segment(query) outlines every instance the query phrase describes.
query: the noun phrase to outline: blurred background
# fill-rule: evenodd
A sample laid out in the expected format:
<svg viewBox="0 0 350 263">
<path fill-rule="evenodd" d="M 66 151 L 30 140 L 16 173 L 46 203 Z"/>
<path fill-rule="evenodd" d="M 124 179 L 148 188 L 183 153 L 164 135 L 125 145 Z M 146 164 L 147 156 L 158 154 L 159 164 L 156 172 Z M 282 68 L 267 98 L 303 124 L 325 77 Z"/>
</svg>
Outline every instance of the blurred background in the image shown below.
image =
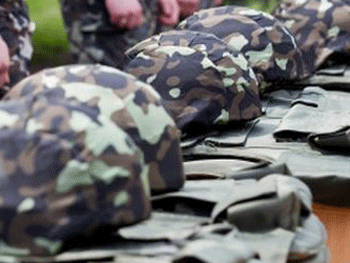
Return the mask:
<svg viewBox="0 0 350 263">
<path fill-rule="evenodd" d="M 31 0 L 26 0 L 29 8 L 31 19 L 36 25 L 36 30 L 33 36 L 34 52 L 32 64 L 32 71 L 33 73 L 43 68 L 61 65 L 69 63 L 68 46 L 64 27 L 59 7 L 58 0 L 49 0 L 45 1 Z M 278 0 L 226 0 L 224 4 L 232 4 L 248 6 L 260 10 L 267 12 L 271 12 Z"/>
<path fill-rule="evenodd" d="M 31 19 L 36 25 L 36 29 L 33 36 L 34 53 L 32 63 L 32 73 L 42 68 L 68 63 L 69 59 L 67 39 L 59 7 L 58 0 L 49 0 L 43 1 L 31 0 L 27 0 L 27 2 Z"/>
</svg>

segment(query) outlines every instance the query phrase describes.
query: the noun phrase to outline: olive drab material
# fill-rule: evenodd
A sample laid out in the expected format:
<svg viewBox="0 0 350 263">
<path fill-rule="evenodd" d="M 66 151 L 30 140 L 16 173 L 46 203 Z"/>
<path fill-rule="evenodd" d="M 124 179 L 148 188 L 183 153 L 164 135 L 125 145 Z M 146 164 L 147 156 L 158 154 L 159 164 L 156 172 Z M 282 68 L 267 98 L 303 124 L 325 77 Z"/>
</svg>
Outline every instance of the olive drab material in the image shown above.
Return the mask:
<svg viewBox="0 0 350 263">
<path fill-rule="evenodd" d="M 348 63 L 349 58 L 350 34 L 350 2 L 346 0 L 305 0 L 301 1 L 289 0 L 283 0 L 278 3 L 277 8 L 273 11 L 273 15 L 282 22 L 294 35 L 301 50 L 302 50 L 304 63 L 312 74 L 319 68 L 341 63 Z"/>
<path fill-rule="evenodd" d="M 182 142 L 184 160 L 203 159 L 209 164 L 209 159 L 257 160 L 259 166 L 269 164 L 274 166 L 280 164 L 286 164 L 288 169 L 274 167 L 268 167 L 238 172 L 230 171 L 228 166 L 224 169 L 212 162 L 212 166 L 206 164 L 205 174 L 210 175 L 209 170 L 211 166 L 217 168 L 216 174 L 221 170 L 225 171 L 217 178 L 231 178 L 235 179 L 250 178 L 260 178 L 268 171 L 272 169 L 289 174 L 302 180 L 311 188 L 315 201 L 327 204 L 341 206 L 349 206 L 349 189 L 350 179 L 349 174 L 350 164 L 347 152 L 349 143 L 349 122 L 347 117 L 349 96 L 348 91 L 330 90 L 325 90 L 319 87 L 307 87 L 303 89 L 289 90 L 282 89 L 277 91 L 266 93 L 262 97 L 263 115 L 255 120 L 239 127 L 218 131 L 210 135 L 202 136 Z"/>
<path fill-rule="evenodd" d="M 282 82 L 299 79 L 301 79 L 307 76 L 307 72 L 304 67 L 301 52 L 294 37 L 288 29 L 279 21 L 269 14 L 244 7 L 232 6 L 225 6 L 200 11 L 186 19 L 179 24 L 178 28 L 209 33 L 211 33 L 223 40 L 233 49 L 240 51 L 244 54 L 258 77 L 261 90 L 267 85 L 276 85 Z"/>
<path fill-rule="evenodd" d="M 147 178 L 148 170 L 144 162 L 144 153 L 121 127 L 112 121 L 112 107 L 101 106 L 99 100 L 103 101 L 113 99 L 112 95 L 104 92 L 102 86 L 95 86 L 95 96 L 84 93 L 85 101 L 76 97 L 64 98 L 55 98 L 56 93 L 49 89 L 41 93 L 0 103 L 1 124 L 0 133 L 0 165 L 1 169 L 0 192 L 1 199 L 0 210 L 0 220 L 2 227 L 0 231 L 0 255 L 21 257 L 30 256 L 49 256 L 60 252 L 64 247 L 66 242 L 83 242 L 84 238 L 107 229 L 115 229 L 121 226 L 135 223 L 148 217 L 151 211 L 149 183 Z"/>
<path fill-rule="evenodd" d="M 136 145 L 140 147 L 144 154 L 144 161 L 147 166 L 151 190 L 155 192 L 162 191 L 176 190 L 182 187 L 184 180 L 181 151 L 179 144 L 180 133 L 172 119 L 161 104 L 159 95 L 152 87 L 121 71 L 110 67 L 99 65 L 73 65 L 44 70 L 29 77 L 14 87 L 3 99 L 10 100 L 44 93 L 49 100 L 74 99 L 88 105 L 94 105 L 97 114 L 104 111 L 108 114 L 109 119 L 96 120 L 100 125 L 108 127 L 118 125 L 133 139 Z M 96 139 L 101 140 L 101 145 L 114 145 L 114 133 L 109 128 L 105 130 L 92 129 L 89 135 L 92 143 Z M 65 124 L 58 119 L 50 125 L 61 126 Z M 102 132 L 109 132 L 108 135 Z"/>
<path fill-rule="evenodd" d="M 10 83 L 1 89 L 3 93 L 21 80 L 29 75 L 29 71 L 30 61 L 32 57 L 33 49 L 31 39 L 35 26 L 30 20 L 27 6 L 24 0 L 0 0 L 0 20 L 1 26 L 0 31 L 0 35 L 6 43 L 9 49 L 11 63 L 9 72 L 10 74 Z"/>
<path fill-rule="evenodd" d="M 349 86 L 350 88 L 350 67 L 344 63 L 339 65 L 335 65 L 330 67 L 324 68 L 317 70 L 314 74 L 307 78 L 296 82 L 295 86 L 299 88 L 310 86 L 318 86 L 325 89 L 337 90 L 350 91 Z"/>
<path fill-rule="evenodd" d="M 134 225 L 120 228 L 112 236 L 102 239 L 97 245 L 95 240 L 90 240 L 90 246 L 72 249 L 53 257 L 47 258 L 45 262 L 70 262 L 75 261 L 84 262 L 167 263 L 201 262 L 206 263 L 257 263 L 268 262 L 281 263 L 286 262 L 315 263 L 328 263 L 328 257 L 326 245 L 326 232 L 321 222 L 311 211 L 312 203 L 312 197 L 309 188 L 299 180 L 293 177 L 276 174 L 270 174 L 258 180 L 206 179 L 192 181 L 188 180 L 183 188 L 179 191 L 153 197 L 153 211 L 150 218 Z M 25 257 L 22 262 L 40 262 L 36 257 Z M 0 260 L 5 260 L 0 254 Z M 216 171 L 213 166 L 211 171 Z"/>
<path fill-rule="evenodd" d="M 240 121 L 253 119 L 261 115 L 261 108 L 256 77 L 242 53 L 232 50 L 222 41 L 210 34 L 183 30 L 166 32 L 148 39 L 140 43 L 127 51 L 128 61 L 125 70 L 154 87 L 160 94 L 163 104 L 184 134 L 205 132 L 214 126 L 226 124 L 232 121 Z"/>
<path fill-rule="evenodd" d="M 311 134 L 334 134 L 350 127 L 350 121 L 346 113 L 350 113 L 350 108 L 349 103 L 350 97 L 349 93 L 333 91 L 327 91 L 319 87 L 312 87 L 310 86 L 303 89 L 303 90 L 297 98 L 291 102 L 290 108 L 286 115 L 282 119 L 279 125 L 275 130 L 273 134 L 277 141 L 290 140 L 290 138 L 299 139 L 305 141 L 307 136 Z"/>
<path fill-rule="evenodd" d="M 208 226 L 204 226 L 191 235 L 191 240 L 179 254 L 183 259 L 194 258 L 201 259 L 205 262 L 223 262 L 249 262 L 254 259 L 258 262 L 285 262 L 289 261 L 296 262 L 311 262 L 317 258 L 317 262 L 327 263 L 327 251 L 325 247 L 326 238 L 324 226 L 311 212 L 312 202 L 312 196 L 308 187 L 298 179 L 276 174 L 270 174 L 259 180 L 203 180 L 187 181 L 184 188 L 180 191 L 153 198 L 153 208 L 181 214 L 185 212 L 192 216 L 209 217 L 212 224 Z M 235 252 L 231 247 L 231 256 L 229 252 L 222 252 L 229 248 L 229 244 L 236 243 L 240 250 Z M 204 252 L 201 246 L 205 246 L 208 249 Z M 215 167 L 211 167 L 210 171 L 215 171 Z M 220 252 L 226 254 L 220 258 Z M 227 260 L 225 256 L 230 257 L 232 261 Z M 247 255 L 250 249 L 250 259 Z M 237 260 L 237 258 L 242 257 L 241 261 Z M 203 164 L 208 160 L 203 159 Z"/>
</svg>

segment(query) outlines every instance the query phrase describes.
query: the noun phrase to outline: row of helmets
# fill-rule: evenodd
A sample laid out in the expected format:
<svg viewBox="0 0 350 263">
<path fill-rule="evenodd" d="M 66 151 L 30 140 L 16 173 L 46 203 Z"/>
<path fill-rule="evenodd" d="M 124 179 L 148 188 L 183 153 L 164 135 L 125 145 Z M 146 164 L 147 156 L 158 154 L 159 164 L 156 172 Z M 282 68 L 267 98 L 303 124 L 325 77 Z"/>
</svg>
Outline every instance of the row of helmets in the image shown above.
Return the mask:
<svg viewBox="0 0 350 263">
<path fill-rule="evenodd" d="M 259 95 L 269 88 L 281 88 L 312 75 L 319 68 L 346 62 L 349 53 L 350 41 L 350 2 L 343 0 L 284 0 L 279 2 L 272 15 L 249 8 L 236 6 L 225 6 L 202 10 L 182 21 L 175 30 L 151 37 L 128 50 L 125 71 L 152 85 L 160 94 L 166 107 L 182 131 L 187 134 L 207 131 L 211 127 L 232 121 L 253 119 L 261 115 Z"/>
<path fill-rule="evenodd" d="M 29 77 L 13 87 L 0 103 L 0 226 L 0 253 L 8 255 L 52 255 L 62 250 L 65 241 L 88 235 L 105 226 L 118 227 L 138 222 L 148 217 L 151 211 L 150 192 L 175 191 L 184 185 L 179 127 L 184 134 L 204 132 L 210 127 L 225 124 L 230 121 L 249 120 L 261 116 L 260 94 L 264 88 L 307 77 L 324 64 L 335 54 L 346 53 L 346 22 L 348 6 L 345 1 L 289 1 L 281 2 L 274 14 L 286 25 L 270 15 L 242 7 L 228 6 L 200 11 L 181 23 L 178 30 L 157 35 L 138 44 L 127 52 L 128 60 L 125 71 L 134 75 L 144 82 L 113 68 L 99 65 L 74 65 L 45 70 Z"/>
</svg>

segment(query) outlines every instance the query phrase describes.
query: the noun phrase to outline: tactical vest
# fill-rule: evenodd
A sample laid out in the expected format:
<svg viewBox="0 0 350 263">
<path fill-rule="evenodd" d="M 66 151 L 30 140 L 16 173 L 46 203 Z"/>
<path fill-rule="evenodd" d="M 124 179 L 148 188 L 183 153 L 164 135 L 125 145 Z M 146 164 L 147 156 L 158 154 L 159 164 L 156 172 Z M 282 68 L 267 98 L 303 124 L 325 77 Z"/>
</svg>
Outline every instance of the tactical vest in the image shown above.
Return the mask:
<svg viewBox="0 0 350 263">
<path fill-rule="evenodd" d="M 325 230 L 322 224 L 311 212 L 312 201 L 310 191 L 306 185 L 294 177 L 273 174 L 258 180 L 209 179 L 195 180 L 188 180 L 184 188 L 180 191 L 153 197 L 153 211 L 150 219 L 136 225 L 122 228 L 108 236 L 98 235 L 91 239 L 86 239 L 84 243 L 76 244 L 69 250 L 57 256 L 44 258 L 26 257 L 15 262 L 130 262 L 164 263 L 177 262 L 235 263 L 244 262 L 250 263 L 275 262 L 310 262 L 327 263 L 328 259 Z M 4 263 L 12 258 L 2 256 L 0 260 Z M 191 178 L 192 172 L 186 174 Z M 193 166 L 189 162 L 184 165 Z"/>
<path fill-rule="evenodd" d="M 222 130 L 194 138 L 184 139 L 182 143 L 184 162 L 184 169 L 187 180 L 183 188 L 178 191 L 152 196 L 152 211 L 151 218 L 140 223 L 111 232 L 107 229 L 78 243 L 73 240 L 65 245 L 63 253 L 50 257 L 20 257 L 14 258 L 5 254 L 0 257 L 1 262 L 95 262 L 144 262 L 148 263 L 173 262 L 179 263 L 192 262 L 220 263 L 237 262 L 257 263 L 268 262 L 293 262 L 324 263 L 328 262 L 328 252 L 326 246 L 326 232 L 322 224 L 312 212 L 312 195 L 310 189 L 299 178 L 312 185 L 307 179 L 314 180 L 316 168 L 320 161 L 314 164 L 309 160 L 312 156 L 316 161 L 319 156 L 334 159 L 335 155 L 323 156 L 318 151 L 311 149 L 303 138 L 294 138 L 277 143 L 273 132 L 290 110 L 290 104 L 304 93 L 300 90 L 294 91 L 282 90 L 266 95 L 263 101 L 264 115 L 256 120 L 243 124 L 239 128 Z M 320 200 L 321 196 L 316 190 L 316 199 Z M 335 180 L 330 187 L 337 185 Z M 304 172 L 306 179 L 299 173 Z M 303 165 L 299 163 L 305 158 Z M 331 189 L 326 190 L 328 196 Z"/>
<path fill-rule="evenodd" d="M 292 175 L 304 181 L 312 190 L 316 201 L 334 205 L 349 205 L 348 199 L 349 171 L 350 165 L 346 151 L 349 145 L 349 132 L 350 122 L 348 118 L 350 94 L 344 91 L 328 90 L 314 86 L 293 90 L 279 90 L 263 95 L 263 115 L 254 121 L 246 123 L 240 128 L 217 131 L 210 135 L 190 139 L 183 143 L 183 147 L 185 159 L 204 158 L 214 158 L 218 156 L 232 159 L 253 160 L 263 163 L 267 162 L 272 165 L 285 164 Z M 260 178 L 259 173 L 255 174 L 251 171 L 249 177 Z M 346 76 L 335 77 L 340 81 L 346 82 Z M 226 176 L 234 177 L 233 173 L 226 170 Z M 241 171 L 237 176 L 241 179 Z M 328 82 L 322 87 L 327 87 Z"/>
<path fill-rule="evenodd" d="M 265 95 L 263 99 L 263 115 L 255 120 L 230 127 L 192 138 L 184 138 L 182 143 L 183 165 L 187 181 L 181 190 L 152 196 L 152 211 L 151 218 L 135 225 L 112 231 L 106 228 L 92 237 L 76 242 L 72 240 L 66 243 L 62 254 L 49 257 L 12 257 L 7 253 L 1 253 L 0 262 L 148 262 L 152 263 L 165 262 L 185 263 L 190 262 L 223 263 L 236 262 L 258 263 L 267 262 L 287 262 L 324 263 L 328 262 L 328 254 L 326 246 L 326 232 L 322 224 L 312 212 L 312 190 L 317 201 L 341 204 L 348 201 L 341 196 L 348 193 L 345 183 L 346 175 L 350 168 L 346 156 L 332 152 L 327 155 L 310 147 L 306 139 L 314 132 L 311 125 L 301 132 L 282 128 L 293 122 L 286 117 L 295 115 L 290 113 L 298 110 L 300 105 L 310 107 L 309 111 L 322 120 L 322 116 L 314 114 L 314 109 L 323 110 L 325 106 L 331 109 L 350 94 L 338 91 L 327 91 L 318 87 L 308 87 L 302 90 L 280 90 Z M 28 85 L 20 92 L 28 92 L 32 86 Z M 324 187 L 320 194 L 320 185 Z"/>
</svg>

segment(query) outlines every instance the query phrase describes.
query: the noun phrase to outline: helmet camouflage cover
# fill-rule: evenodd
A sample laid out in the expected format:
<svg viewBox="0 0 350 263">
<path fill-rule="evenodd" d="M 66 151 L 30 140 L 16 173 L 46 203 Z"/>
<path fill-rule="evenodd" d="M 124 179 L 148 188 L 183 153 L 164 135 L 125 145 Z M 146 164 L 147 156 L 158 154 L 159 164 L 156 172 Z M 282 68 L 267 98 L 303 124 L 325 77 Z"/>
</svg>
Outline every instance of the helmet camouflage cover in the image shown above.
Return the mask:
<svg viewBox="0 0 350 263">
<path fill-rule="evenodd" d="M 233 51 L 221 40 L 210 34 L 182 30 L 184 31 L 169 31 L 145 40 L 127 51 L 128 61 L 125 70 L 154 87 L 162 97 L 163 104 L 174 119 L 178 127 L 185 133 L 192 133 L 205 132 L 207 128 L 217 124 L 225 124 L 232 121 L 253 119 L 261 114 L 257 80 L 245 57 L 239 52 Z"/>
<path fill-rule="evenodd" d="M 45 256 L 59 252 L 66 241 L 92 234 L 103 228 L 120 226 L 137 222 L 148 217 L 150 213 L 150 181 L 152 190 L 173 190 L 182 186 L 184 179 L 181 155 L 179 149 L 179 133 L 173 121 L 159 101 L 159 96 L 153 88 L 118 70 L 104 66 L 93 65 L 89 66 L 68 66 L 42 71 L 22 81 L 7 94 L 6 99 L 0 103 L 0 165 L 2 174 L 0 184 L 0 253 L 20 256 L 33 255 Z"/>
<path fill-rule="evenodd" d="M 277 7 L 273 13 L 278 19 L 284 23 L 295 36 L 302 51 L 306 66 L 313 72 L 321 67 L 344 62 L 348 63 L 350 52 L 350 2 L 346 0 L 304 0 L 300 1 L 292 0 L 281 0 Z"/>
<path fill-rule="evenodd" d="M 47 256 L 60 252 L 67 241 L 74 239 L 78 244 L 80 239 L 106 228 L 114 228 L 137 222 L 148 217 L 151 209 L 147 171 L 143 158 L 143 153 L 133 140 L 121 127 L 113 124 L 108 106 L 101 112 L 98 107 L 98 96 L 91 100 L 81 101 L 74 99 L 53 99 L 54 92 L 49 91 L 46 95 L 41 94 L 13 100 L 0 102 L 0 165 L 1 169 L 0 192 L 0 254 L 16 256 Z"/>
<path fill-rule="evenodd" d="M 284 25 L 272 16 L 266 13 L 243 7 L 233 6 L 224 6 L 200 11 L 186 19 L 179 24 L 178 28 L 202 32 L 212 33 L 227 43 L 230 47 L 243 53 L 249 61 L 261 84 L 261 87 L 286 81 L 304 78 L 306 75 L 301 56 L 301 52 L 297 45 L 294 37 Z"/>
<path fill-rule="evenodd" d="M 136 145 L 140 147 L 144 154 L 144 161 L 147 166 L 151 190 L 158 191 L 176 190 L 182 187 L 184 182 L 184 177 L 182 163 L 182 157 L 179 143 L 180 133 L 172 119 L 161 104 L 159 94 L 151 87 L 132 76 L 114 68 L 100 65 L 71 65 L 45 70 L 33 75 L 16 85 L 3 99 L 10 100 L 30 95 L 45 93 L 49 100 L 62 99 L 71 99 L 89 105 L 93 105 L 100 112 L 106 111 L 109 119 L 97 120 L 100 124 L 117 125 L 130 135 Z M 113 144 L 115 136 L 112 132 L 109 136 L 99 132 L 106 131 L 96 129 L 91 135 L 91 140 L 100 140 L 101 145 L 108 144 Z"/>
</svg>

